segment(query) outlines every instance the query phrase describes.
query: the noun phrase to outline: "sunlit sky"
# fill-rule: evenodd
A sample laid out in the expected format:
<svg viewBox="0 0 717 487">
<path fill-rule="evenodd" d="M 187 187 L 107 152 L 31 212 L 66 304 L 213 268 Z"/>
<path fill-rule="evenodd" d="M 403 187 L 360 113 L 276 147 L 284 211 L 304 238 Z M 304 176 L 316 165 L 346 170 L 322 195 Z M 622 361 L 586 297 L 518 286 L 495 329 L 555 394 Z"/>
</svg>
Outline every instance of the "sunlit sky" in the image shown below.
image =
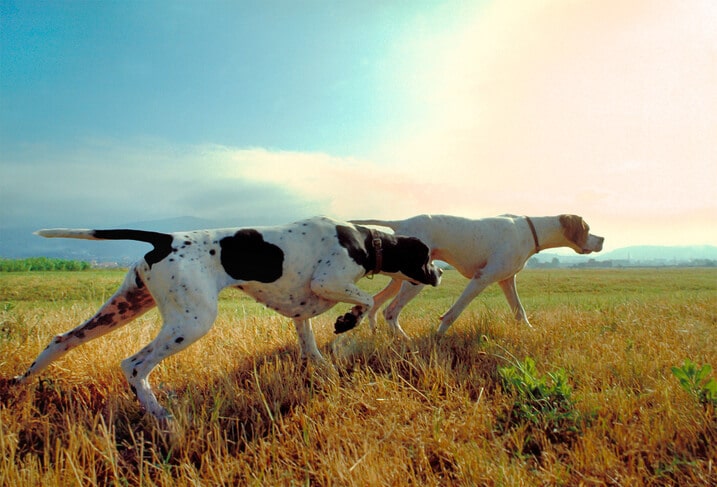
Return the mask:
<svg viewBox="0 0 717 487">
<path fill-rule="evenodd" d="M 349 1 L 209 1 L 37 2 L 0 0 L 0 231 L 20 226 L 112 227 L 125 223 L 188 216 L 213 220 L 223 225 L 278 224 L 321 213 L 338 218 L 402 218 L 421 213 L 445 213 L 475 218 L 506 213 L 538 216 L 565 213 L 582 214 L 596 234 L 606 237 L 606 249 L 637 244 L 672 245 L 717 243 L 717 3 L 711 0 Z"/>
</svg>

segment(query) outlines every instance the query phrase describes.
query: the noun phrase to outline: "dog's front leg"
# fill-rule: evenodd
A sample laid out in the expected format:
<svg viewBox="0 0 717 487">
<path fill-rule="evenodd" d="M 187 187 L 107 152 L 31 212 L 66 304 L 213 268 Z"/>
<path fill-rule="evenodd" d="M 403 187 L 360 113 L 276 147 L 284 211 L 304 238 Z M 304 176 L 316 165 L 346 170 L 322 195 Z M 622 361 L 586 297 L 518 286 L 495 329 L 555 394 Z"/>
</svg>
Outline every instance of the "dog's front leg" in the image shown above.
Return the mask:
<svg viewBox="0 0 717 487">
<path fill-rule="evenodd" d="M 372 331 L 375 331 L 376 323 L 376 316 L 381 306 L 392 297 L 398 293 L 402 285 L 402 281 L 398 279 L 392 279 L 386 287 L 373 297 L 374 303 L 368 313 L 369 326 Z"/>
<path fill-rule="evenodd" d="M 338 318 L 335 324 L 335 333 L 342 333 L 356 327 L 366 313 L 373 305 L 373 299 L 371 295 L 361 290 L 354 283 L 348 283 L 344 281 L 331 280 L 325 279 L 312 279 L 311 286 L 312 292 L 321 297 L 327 300 L 338 302 L 344 302 L 357 305 L 349 312 Z"/>
<path fill-rule="evenodd" d="M 383 313 L 390 330 L 395 335 L 399 335 L 409 340 L 408 336 L 400 325 L 398 319 L 402 310 L 407 304 L 409 302 L 418 295 L 425 286 L 421 284 L 413 284 L 409 282 L 403 282 L 397 295 L 391 303 L 385 308 Z"/>
<path fill-rule="evenodd" d="M 299 340 L 301 350 L 301 354 L 303 358 L 311 360 L 318 363 L 323 363 L 325 360 L 318 349 L 310 320 L 295 319 L 294 322 Z"/>
<path fill-rule="evenodd" d="M 351 311 L 337 318 L 335 325 L 335 334 L 343 333 L 356 327 L 366 312 L 366 308 L 362 305 L 356 305 L 351 310 Z"/>
</svg>

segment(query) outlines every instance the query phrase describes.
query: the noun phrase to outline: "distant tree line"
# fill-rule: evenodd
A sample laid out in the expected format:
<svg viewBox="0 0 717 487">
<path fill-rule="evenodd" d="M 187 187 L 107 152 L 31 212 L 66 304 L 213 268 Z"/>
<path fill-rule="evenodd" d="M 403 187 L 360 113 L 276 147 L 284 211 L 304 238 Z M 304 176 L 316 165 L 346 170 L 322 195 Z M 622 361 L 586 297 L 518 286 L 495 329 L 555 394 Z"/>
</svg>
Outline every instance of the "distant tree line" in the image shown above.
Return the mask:
<svg viewBox="0 0 717 487">
<path fill-rule="evenodd" d="M 91 266 L 89 262 L 55 258 L 39 257 L 22 259 L 12 259 L 0 258 L 0 272 L 44 271 L 81 271 L 89 269 Z"/>
<path fill-rule="evenodd" d="M 620 259 L 598 260 L 592 258 L 582 262 L 561 261 L 558 257 L 554 257 L 550 260 L 541 260 L 532 256 L 526 264 L 526 268 L 541 269 L 572 268 L 618 268 L 647 267 L 651 268 L 658 267 L 717 267 L 717 260 L 711 259 L 695 259 L 678 261 L 673 259 L 654 259 L 636 260 Z"/>
</svg>

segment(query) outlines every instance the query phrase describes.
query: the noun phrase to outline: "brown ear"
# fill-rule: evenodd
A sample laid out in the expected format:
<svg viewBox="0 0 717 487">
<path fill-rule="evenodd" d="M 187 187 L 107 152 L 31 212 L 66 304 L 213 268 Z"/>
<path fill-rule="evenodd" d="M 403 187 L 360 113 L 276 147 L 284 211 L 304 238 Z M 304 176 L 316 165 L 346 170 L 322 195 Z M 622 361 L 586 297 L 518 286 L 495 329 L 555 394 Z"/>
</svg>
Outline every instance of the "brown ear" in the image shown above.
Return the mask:
<svg viewBox="0 0 717 487">
<path fill-rule="evenodd" d="M 586 239 L 587 233 L 587 226 L 581 217 L 576 215 L 568 215 L 564 214 L 559 216 L 559 220 L 563 228 L 563 232 L 567 239 L 578 245 L 582 245 Z"/>
</svg>

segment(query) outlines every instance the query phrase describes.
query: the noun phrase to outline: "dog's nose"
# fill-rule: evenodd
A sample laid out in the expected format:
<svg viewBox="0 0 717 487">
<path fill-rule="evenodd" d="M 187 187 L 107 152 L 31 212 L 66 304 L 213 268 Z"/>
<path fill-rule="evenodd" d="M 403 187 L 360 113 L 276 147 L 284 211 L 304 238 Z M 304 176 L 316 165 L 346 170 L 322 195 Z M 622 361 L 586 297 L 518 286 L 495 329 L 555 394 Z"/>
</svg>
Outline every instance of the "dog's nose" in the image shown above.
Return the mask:
<svg viewBox="0 0 717 487">
<path fill-rule="evenodd" d="M 602 250 L 604 241 L 605 240 L 604 237 L 598 237 L 598 251 Z"/>
<path fill-rule="evenodd" d="M 436 271 L 433 275 L 433 278 L 431 283 L 434 287 L 439 285 L 442 279 L 443 269 L 440 269 L 442 268 L 435 266 Z"/>
</svg>

